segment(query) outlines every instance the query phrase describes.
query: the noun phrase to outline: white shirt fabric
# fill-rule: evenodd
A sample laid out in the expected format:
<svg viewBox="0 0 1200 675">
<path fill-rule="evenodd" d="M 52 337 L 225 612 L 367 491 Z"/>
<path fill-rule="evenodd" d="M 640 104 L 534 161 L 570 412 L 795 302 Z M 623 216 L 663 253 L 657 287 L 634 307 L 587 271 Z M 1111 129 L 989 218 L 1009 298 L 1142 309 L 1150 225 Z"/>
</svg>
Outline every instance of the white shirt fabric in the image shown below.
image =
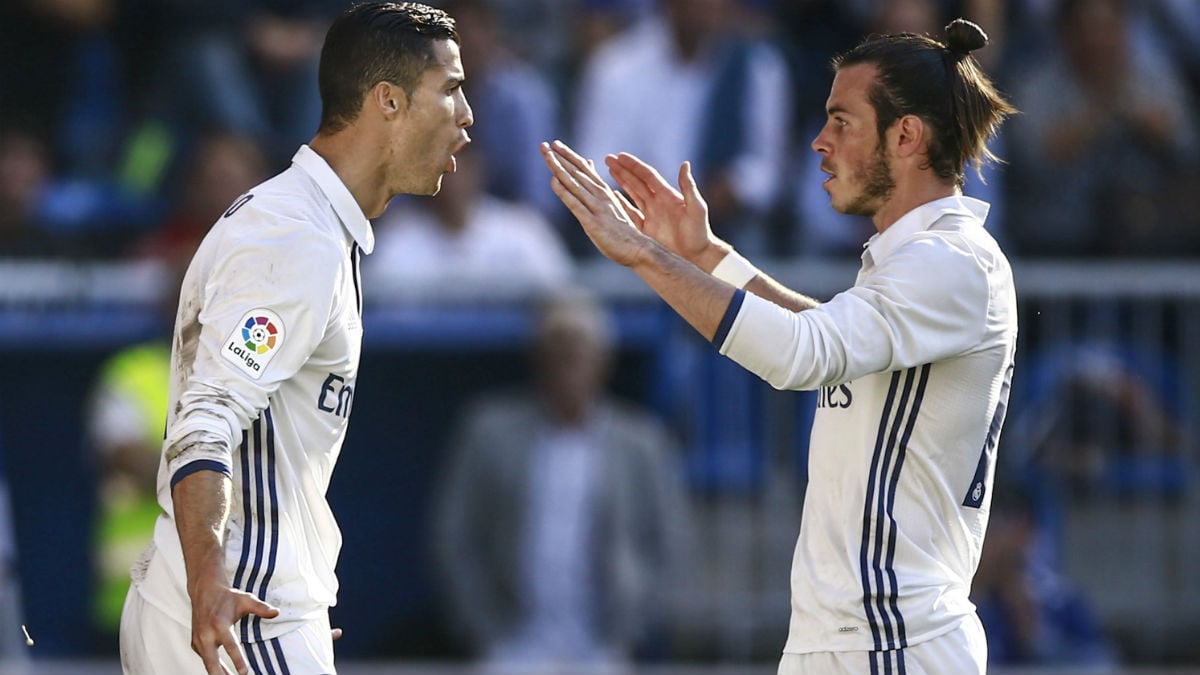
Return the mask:
<svg viewBox="0 0 1200 675">
<path fill-rule="evenodd" d="M 577 103 L 576 146 L 582 156 L 592 159 L 604 176 L 608 175 L 603 159 L 607 153 L 631 152 L 653 166 L 661 167 L 671 181 L 684 160 L 692 160 L 694 172 L 699 172 L 700 141 L 710 93 L 716 81 L 720 65 L 711 53 L 688 62 L 680 59 L 666 24 L 660 17 L 643 20 L 599 48 L 589 60 L 581 77 Z M 767 208 L 776 196 L 786 157 L 786 142 L 790 117 L 790 86 L 785 61 L 773 48 L 761 42 L 750 49 L 745 100 L 732 102 L 744 106 L 746 118 L 742 151 L 732 164 L 730 184 L 739 190 L 739 198 L 755 209 Z"/>
<path fill-rule="evenodd" d="M 796 313 L 741 291 L 727 313 L 728 336 L 714 340 L 725 354 L 780 389 L 817 389 L 819 394 L 809 450 L 809 480 L 792 573 L 792 611 L 786 653 L 890 650 L 916 644 L 953 630 L 975 611 L 967 595 L 981 552 L 990 506 L 996 444 L 1007 404 L 1017 333 L 1015 292 L 1009 262 L 983 226 L 988 204 L 966 197 L 950 197 L 921 205 L 869 241 L 855 286 L 816 308 Z"/>
<path fill-rule="evenodd" d="M 551 288 L 568 280 L 573 272 L 573 262 L 565 245 L 546 218 L 533 208 L 481 195 L 470 209 L 463 231 L 452 232 L 441 226 L 429 211 L 412 204 L 395 204 L 378 223 L 378 249 L 364 269 L 367 280 L 380 296 L 394 297 L 491 293 L 516 290 L 523 291 Z"/>
<path fill-rule="evenodd" d="M 595 604 L 592 562 L 595 558 L 593 528 L 595 513 L 594 493 L 598 476 L 601 450 L 589 429 L 548 428 L 543 430 L 531 464 L 523 574 L 529 613 L 522 625 L 513 626 L 514 634 L 499 645 L 493 658 L 501 662 L 533 666 L 563 663 L 599 663 L 616 660 L 610 649 L 598 641 L 592 623 L 595 613 Z"/>
<path fill-rule="evenodd" d="M 146 601 L 188 626 L 191 618 L 183 556 L 173 517 L 171 482 L 198 469 L 224 470 L 233 477 L 232 501 L 226 535 L 226 568 L 233 586 L 251 593 L 281 610 L 277 619 L 246 618 L 235 627 L 242 642 L 268 641 L 323 615 L 335 601 L 338 584 L 334 572 L 342 537 L 324 495 L 341 448 L 352 403 L 362 335 L 358 256 L 374 248 L 371 226 L 347 188 L 319 155 L 302 145 L 289 169 L 249 191 L 221 217 L 201 244 L 183 281 L 173 344 L 168 425 L 158 483 L 158 499 L 165 513 L 157 521 L 152 544 L 134 570 L 134 582 Z"/>
</svg>

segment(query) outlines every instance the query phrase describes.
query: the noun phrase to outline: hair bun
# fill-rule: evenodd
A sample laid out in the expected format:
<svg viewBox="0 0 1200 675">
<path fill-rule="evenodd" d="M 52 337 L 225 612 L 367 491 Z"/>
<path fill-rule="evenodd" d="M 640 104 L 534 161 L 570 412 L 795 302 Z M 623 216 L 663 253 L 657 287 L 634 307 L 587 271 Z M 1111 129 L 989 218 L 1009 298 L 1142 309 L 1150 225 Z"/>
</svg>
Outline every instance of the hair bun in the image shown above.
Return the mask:
<svg viewBox="0 0 1200 675">
<path fill-rule="evenodd" d="M 947 36 L 947 47 L 949 51 L 961 57 L 988 44 L 988 36 L 977 24 L 959 17 L 945 27 L 945 32 Z"/>
</svg>

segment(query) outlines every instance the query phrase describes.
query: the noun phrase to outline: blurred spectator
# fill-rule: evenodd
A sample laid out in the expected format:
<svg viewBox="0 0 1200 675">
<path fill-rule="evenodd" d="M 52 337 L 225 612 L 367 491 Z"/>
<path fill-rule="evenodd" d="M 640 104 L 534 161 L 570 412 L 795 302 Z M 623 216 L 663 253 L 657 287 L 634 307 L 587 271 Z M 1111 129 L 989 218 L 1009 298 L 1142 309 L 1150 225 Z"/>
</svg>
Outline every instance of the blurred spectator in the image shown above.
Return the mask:
<svg viewBox="0 0 1200 675">
<path fill-rule="evenodd" d="M 16 0 L 0 4 L 0 41 L 5 50 L 0 65 L 0 110 L 7 121 L 26 125 L 51 143 L 55 162 L 74 174 L 93 175 L 110 167 L 121 133 L 128 93 L 123 88 L 123 71 L 112 27 L 117 10 L 116 0 Z"/>
<path fill-rule="evenodd" d="M 179 193 L 173 196 L 174 205 L 162 225 L 138 242 L 133 251 L 134 255 L 162 260 L 173 268 L 186 266 L 199 243 L 211 227 L 240 195 L 266 178 L 268 174 L 268 162 L 261 148 L 251 139 L 217 131 L 199 138 L 175 190 Z"/>
<path fill-rule="evenodd" d="M 1018 420 L 1016 438 L 1029 460 L 1059 489 L 1082 498 L 1109 496 L 1177 497 L 1183 494 L 1191 474 L 1191 441 L 1187 425 L 1179 417 L 1181 388 L 1170 383 L 1172 364 L 1110 347 L 1076 345 L 1063 353 L 1053 352 L 1037 364 L 1039 376 L 1045 379 Z"/>
<path fill-rule="evenodd" d="M 42 227 L 38 215 L 40 200 L 50 180 L 51 165 L 48 148 L 35 134 L 18 127 L 0 128 L 0 258 L 40 258 L 55 257 L 64 247 Z"/>
<path fill-rule="evenodd" d="M 1080 503 L 1100 499 L 1176 499 L 1185 496 L 1193 475 L 1194 447 L 1188 385 L 1180 377 L 1178 363 L 1157 349 L 1138 349 L 1122 344 L 1072 342 L 1042 348 L 1025 358 L 1023 386 L 1014 391 L 1013 423 L 1005 437 L 1005 455 L 1010 469 L 1021 475 L 1023 484 L 1037 490 L 1040 524 L 1057 534 L 1062 509 L 1068 501 Z"/>
<path fill-rule="evenodd" d="M 254 139 L 264 147 L 272 169 L 285 167 L 296 146 L 314 136 L 320 117 L 320 101 L 317 89 L 317 68 L 322 41 L 331 19 L 348 5 L 347 0 L 176 0 L 172 2 L 133 0 L 146 31 L 161 43 L 161 61 L 153 76 L 153 95 L 159 110 L 187 135 L 223 131 Z"/>
<path fill-rule="evenodd" d="M 441 5 L 456 20 L 460 37 L 463 64 L 469 74 L 467 86 L 476 120 L 470 131 L 476 151 L 482 154 L 484 185 L 489 193 L 505 200 L 523 202 L 539 208 L 548 219 L 561 212 L 561 203 L 553 193 L 538 148 L 539 143 L 556 137 L 559 133 L 558 101 L 545 75 L 514 54 L 506 42 L 503 28 L 490 5 L 491 0 L 447 0 Z"/>
<path fill-rule="evenodd" d="M 118 633 L 121 612 L 130 582 L 130 569 L 150 537 L 160 510 L 156 497 L 155 487 L 167 411 L 170 351 L 169 339 L 139 344 L 120 350 L 102 364 L 85 415 L 87 431 L 100 468 L 98 491 L 97 523 L 93 548 L 96 564 L 92 624 L 104 641 L 114 641 Z"/>
<path fill-rule="evenodd" d="M 462 629 L 488 671 L 509 673 L 619 672 L 666 611 L 668 588 L 688 523 L 677 449 L 658 419 L 605 393 L 614 340 L 610 318 L 593 298 L 580 294 L 563 294 L 545 304 L 537 321 L 533 359 L 534 389 L 499 392 L 482 397 L 465 411 L 449 451 L 449 468 L 439 496 L 436 550 L 454 625 Z"/>
<path fill-rule="evenodd" d="M 181 282 L 199 239 L 167 239 L 170 244 L 159 252 L 168 274 L 157 308 L 159 336 L 121 348 L 104 360 L 90 389 L 83 414 L 86 437 L 98 468 L 96 520 L 93 533 L 94 593 L 91 604 L 91 624 L 99 639 L 105 644 L 114 644 L 119 634 L 120 618 L 131 580 L 130 569 L 145 548 L 161 510 L 157 500 L 156 485 L 167 416 L 171 349 L 170 336 L 175 319 Z M 220 209 L 207 221 L 210 225 L 233 198 L 221 203 L 196 206 Z M 215 150 L 232 141 L 229 137 L 218 137 L 209 148 Z M 221 163 L 199 160 L 199 165 L 217 170 Z M 233 191 L 234 196 L 258 182 L 254 179 Z M 245 172 L 233 171 L 232 182 Z M 202 192 L 207 186 L 195 185 Z"/>
<path fill-rule="evenodd" d="M 595 44 L 595 38 L 611 33 L 613 28 L 621 26 L 649 9 L 659 0 L 488 0 L 508 35 L 518 37 L 537 36 L 537 39 L 509 39 L 513 46 L 521 56 L 556 81 L 562 81 L 564 67 L 573 62 L 579 55 L 588 53 Z"/>
<path fill-rule="evenodd" d="M 741 251 L 763 252 L 768 240 L 767 219 L 778 204 L 791 110 L 787 64 L 772 43 L 745 30 L 736 0 L 661 0 L 658 11 L 596 49 L 584 69 L 576 102 L 575 144 L 583 155 L 601 164 L 606 153 L 629 152 L 669 172 L 689 160 L 707 198 L 714 230 Z"/>
<path fill-rule="evenodd" d="M 989 667 L 1045 667 L 1083 669 L 1090 673 L 1116 672 L 1116 657 L 1113 648 L 1103 631 L 1098 618 L 1086 597 L 1046 563 L 1038 552 L 1043 536 L 1037 527 L 1032 505 L 1019 487 L 999 485 L 993 500 L 987 535 L 970 595 L 986 631 Z"/>
<path fill-rule="evenodd" d="M 158 195 L 172 151 L 171 138 L 157 121 L 141 118 L 136 97 L 126 81 L 128 72 L 118 28 L 121 5 L 113 0 L 20 0 L 0 5 L 0 42 L 5 46 L 5 57 L 0 59 L 0 115 L 9 123 L 34 130 L 36 136 L 47 140 L 50 156 L 50 177 L 40 194 L 38 217 L 43 228 L 55 236 L 83 244 L 83 250 L 71 253 L 112 257 L 121 253 L 129 240 L 155 220 L 159 213 Z"/>
<path fill-rule="evenodd" d="M 506 202 L 484 192 L 482 157 L 473 144 L 458 153 L 456 173 L 444 177 L 441 191 L 435 197 L 397 198 L 375 224 L 376 244 L 374 253 L 363 264 L 363 272 L 381 297 L 446 297 L 534 291 L 563 283 L 572 275 L 573 262 L 551 223 L 534 208 L 515 202 Z"/>
<path fill-rule="evenodd" d="M 1037 256 L 1200 255 L 1200 230 L 1195 203 L 1197 156 L 1196 109 L 1175 67 L 1152 44 L 1137 50 L 1132 35 L 1132 13 L 1126 0 L 1062 0 L 1056 18 L 1058 53 L 1022 76 L 1015 92 L 1015 103 L 1023 112 L 1010 127 L 1012 239 L 1020 254 Z"/>
</svg>

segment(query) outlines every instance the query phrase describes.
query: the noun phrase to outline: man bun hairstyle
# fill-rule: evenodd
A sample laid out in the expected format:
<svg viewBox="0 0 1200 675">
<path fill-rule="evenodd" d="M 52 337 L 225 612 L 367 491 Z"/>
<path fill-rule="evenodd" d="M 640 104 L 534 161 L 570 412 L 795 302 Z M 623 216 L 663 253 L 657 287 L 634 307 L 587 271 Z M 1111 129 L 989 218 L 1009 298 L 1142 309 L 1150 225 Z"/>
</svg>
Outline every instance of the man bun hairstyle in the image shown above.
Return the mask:
<svg viewBox="0 0 1200 675">
<path fill-rule="evenodd" d="M 417 2 L 366 2 L 353 5 L 334 20 L 326 35 L 319 62 L 318 85 L 322 106 L 319 133 L 332 133 L 343 129 L 358 117 L 365 95 L 379 82 L 390 82 L 404 90 L 410 101 L 423 73 L 434 62 L 433 43 L 440 40 L 459 41 L 455 22 L 445 11 Z"/>
<path fill-rule="evenodd" d="M 973 51 L 980 49 L 988 44 L 989 39 L 986 33 L 976 24 L 961 18 L 954 20 L 944 28 L 947 39 L 947 49 L 953 54 L 961 58 L 967 56 Z"/>
<path fill-rule="evenodd" d="M 965 182 L 964 168 L 969 161 L 982 180 L 981 170 L 984 161 L 1000 161 L 986 145 L 1006 118 L 1018 112 L 998 91 L 970 53 L 988 44 L 987 34 L 975 23 L 959 18 L 945 27 L 946 42 L 942 43 L 928 36 L 905 33 L 870 37 L 849 51 L 833 58 L 832 65 L 835 70 L 859 64 L 871 64 L 877 69 L 876 82 L 869 96 L 877 117 L 877 128 L 881 139 L 896 120 L 907 115 L 916 115 L 923 120 L 930 131 L 927 148 L 927 164 L 941 180 L 952 180 L 961 188 Z"/>
</svg>

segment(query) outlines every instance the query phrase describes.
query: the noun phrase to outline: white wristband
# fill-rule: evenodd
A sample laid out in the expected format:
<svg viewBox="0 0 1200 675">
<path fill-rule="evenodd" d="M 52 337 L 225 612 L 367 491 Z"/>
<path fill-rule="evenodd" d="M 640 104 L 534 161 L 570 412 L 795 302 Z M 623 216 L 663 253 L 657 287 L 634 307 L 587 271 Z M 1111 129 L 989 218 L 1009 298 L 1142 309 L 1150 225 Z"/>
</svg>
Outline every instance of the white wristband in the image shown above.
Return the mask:
<svg viewBox="0 0 1200 675">
<path fill-rule="evenodd" d="M 710 274 L 715 277 L 740 289 L 745 287 L 753 278 L 759 274 L 759 270 L 743 257 L 735 251 L 730 251 L 716 266 Z"/>
</svg>

